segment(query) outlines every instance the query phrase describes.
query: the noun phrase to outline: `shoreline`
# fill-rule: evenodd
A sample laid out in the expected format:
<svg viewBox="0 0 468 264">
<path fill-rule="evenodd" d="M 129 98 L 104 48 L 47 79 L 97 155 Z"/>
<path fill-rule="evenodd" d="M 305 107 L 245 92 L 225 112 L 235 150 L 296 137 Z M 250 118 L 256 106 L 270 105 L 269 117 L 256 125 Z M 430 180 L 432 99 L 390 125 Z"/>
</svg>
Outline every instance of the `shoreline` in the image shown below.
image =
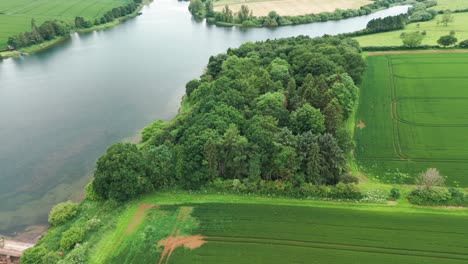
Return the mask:
<svg viewBox="0 0 468 264">
<path fill-rule="evenodd" d="M 0 51 L 0 62 L 2 59 L 15 58 L 25 55 L 33 54 L 53 47 L 71 38 L 71 35 L 75 33 L 81 34 L 82 33 L 87 33 L 95 31 L 104 30 L 118 25 L 132 18 L 136 17 L 145 5 L 149 5 L 153 0 L 143 0 L 137 9 L 131 14 L 115 19 L 114 21 L 99 25 L 96 25 L 89 28 L 79 29 L 71 31 L 69 35 L 55 38 L 51 40 L 43 42 L 38 44 L 12 51 Z"/>
</svg>

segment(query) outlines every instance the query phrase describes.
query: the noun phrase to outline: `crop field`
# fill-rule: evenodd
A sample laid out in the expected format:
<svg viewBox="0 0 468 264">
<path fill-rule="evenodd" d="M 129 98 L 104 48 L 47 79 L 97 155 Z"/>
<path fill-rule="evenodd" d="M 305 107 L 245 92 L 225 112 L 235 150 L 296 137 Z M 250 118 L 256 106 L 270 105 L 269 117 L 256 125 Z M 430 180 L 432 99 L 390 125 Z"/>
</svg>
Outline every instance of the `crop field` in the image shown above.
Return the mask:
<svg viewBox="0 0 468 264">
<path fill-rule="evenodd" d="M 438 168 L 447 178 L 447 185 L 468 187 L 468 142 L 465 138 L 468 134 L 468 91 L 467 87 L 468 77 L 468 53 L 440 53 L 438 54 L 410 54 L 371 56 L 367 58 L 368 65 L 361 91 L 360 104 L 356 119 L 358 123 L 355 134 L 357 143 L 356 156 L 364 171 L 372 175 L 376 175 L 386 182 L 411 182 L 413 177 L 406 177 L 405 172 L 413 176 L 429 167 Z"/>
<path fill-rule="evenodd" d="M 352 263 L 466 263 L 468 259 L 466 248 L 468 240 L 467 218 L 462 216 L 430 214 L 412 214 L 389 212 L 376 212 L 361 210 L 277 205 L 205 203 L 207 204 L 169 205 L 162 205 L 149 208 L 145 219 L 141 220 L 139 227 L 131 226 L 134 230 L 127 227 L 125 237 L 113 243 L 118 245 L 104 263 L 178 263 Z M 140 216 L 135 216 L 131 223 L 135 221 Z"/>
<path fill-rule="evenodd" d="M 239 12 L 241 5 L 247 5 L 252 10 L 254 16 L 267 16 L 270 11 L 276 11 L 279 15 L 286 16 L 304 15 L 307 14 L 327 12 L 332 12 L 338 9 L 358 9 L 359 7 L 372 3 L 368 0 L 222 0 L 214 2 L 215 10 L 220 12 L 226 4 L 235 12 Z"/>
<path fill-rule="evenodd" d="M 460 42 L 468 38 L 468 13 L 457 13 L 452 15 L 454 16 L 454 21 L 445 26 L 437 23 L 440 19 L 440 15 L 433 20 L 425 22 L 415 23 L 409 24 L 402 30 L 373 34 L 354 38 L 356 40 L 364 47 L 369 46 L 401 46 L 402 42 L 400 35 L 403 33 L 408 33 L 416 31 L 426 31 L 426 35 L 422 42 L 422 45 L 437 45 L 437 41 L 441 36 L 448 35 L 451 31 L 455 31 L 455 36 Z M 468 0 L 466 0 L 467 6 L 468 9 Z"/>
<path fill-rule="evenodd" d="M 113 8 L 130 2 L 132 0 L 69 0 L 65 1 L 61 0 L 2 0 L 0 3 L 0 50 L 5 48 L 8 37 L 31 29 L 31 21 L 34 17 L 38 26 L 45 21 L 57 19 L 72 22 L 74 21 L 75 17 L 80 16 L 90 20 L 94 20 Z"/>
</svg>

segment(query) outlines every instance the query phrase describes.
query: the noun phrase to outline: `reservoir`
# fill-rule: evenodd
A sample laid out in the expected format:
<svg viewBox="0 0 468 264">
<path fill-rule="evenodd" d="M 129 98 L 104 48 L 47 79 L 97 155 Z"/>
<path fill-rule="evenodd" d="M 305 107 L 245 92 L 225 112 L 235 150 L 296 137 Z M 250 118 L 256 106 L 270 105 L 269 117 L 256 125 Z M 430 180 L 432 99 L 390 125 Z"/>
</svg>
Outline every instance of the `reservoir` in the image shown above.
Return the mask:
<svg viewBox="0 0 468 264">
<path fill-rule="evenodd" d="M 188 3 L 174 0 L 155 0 L 152 4 L 143 8 L 141 15 L 111 29 L 79 35 L 74 33 L 70 39 L 51 49 L 32 55 L 0 61 L 0 234 L 13 235 L 29 226 L 46 224 L 48 211 L 55 204 L 69 199 L 78 201 L 83 195 L 83 188 L 91 178 L 95 162 L 110 144 L 124 140 L 134 140 L 142 128 L 157 119 L 168 120 L 176 115 L 180 101 L 185 91 L 185 83 L 201 74 L 210 56 L 223 52 L 230 47 L 236 47 L 245 42 L 303 35 L 314 36 L 331 35 L 364 29 L 370 19 L 406 13 L 408 6 L 394 7 L 365 16 L 338 21 L 274 28 L 258 28 L 248 29 L 215 27 L 193 20 L 187 8 Z"/>
</svg>

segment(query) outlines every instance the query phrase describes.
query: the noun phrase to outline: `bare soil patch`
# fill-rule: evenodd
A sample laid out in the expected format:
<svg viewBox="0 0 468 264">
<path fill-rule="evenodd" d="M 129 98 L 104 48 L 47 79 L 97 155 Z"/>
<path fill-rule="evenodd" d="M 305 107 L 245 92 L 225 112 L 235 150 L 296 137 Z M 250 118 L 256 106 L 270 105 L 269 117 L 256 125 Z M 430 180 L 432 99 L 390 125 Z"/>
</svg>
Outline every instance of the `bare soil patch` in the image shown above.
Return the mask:
<svg viewBox="0 0 468 264">
<path fill-rule="evenodd" d="M 146 214 L 147 209 L 153 208 L 154 207 L 158 205 L 152 204 L 143 204 L 139 206 L 133 218 L 127 227 L 126 232 L 127 234 L 133 232 L 137 226 L 141 223 L 144 218 Z"/>
<path fill-rule="evenodd" d="M 366 127 L 365 123 L 361 120 L 360 119 L 356 125 L 356 127 L 360 128 L 361 129 L 365 128 Z"/>
<path fill-rule="evenodd" d="M 235 13 L 239 11 L 242 5 L 246 5 L 253 11 L 253 15 L 258 17 L 261 16 L 267 16 L 270 11 L 275 11 L 282 16 L 293 16 L 311 14 L 316 14 L 326 12 L 332 12 L 338 9 L 357 9 L 362 6 L 369 4 L 372 1 L 366 0 L 280 0 L 264 1 L 235 0 L 231 1 L 222 1 L 219 6 L 214 7 L 215 11 L 221 11 L 226 3 L 233 11 Z"/>
<path fill-rule="evenodd" d="M 389 55 L 408 54 L 428 54 L 447 53 L 468 53 L 468 49 L 456 49 L 454 50 L 417 50 L 397 51 L 386 51 L 370 52 L 369 51 L 368 56 Z"/>
<path fill-rule="evenodd" d="M 393 206 L 397 205 L 397 201 L 389 201 L 388 200 L 387 205 Z"/>
<path fill-rule="evenodd" d="M 164 247 L 159 260 L 158 264 L 162 263 L 165 258 L 167 263 L 174 250 L 179 247 L 184 247 L 190 249 L 195 249 L 202 246 L 202 245 L 207 242 L 203 239 L 206 237 L 200 235 L 190 236 L 180 236 L 181 227 L 186 220 L 192 209 L 191 207 L 181 207 L 175 223 L 173 228 L 170 234 L 167 238 L 160 240 L 157 244 L 158 247 Z"/>
</svg>

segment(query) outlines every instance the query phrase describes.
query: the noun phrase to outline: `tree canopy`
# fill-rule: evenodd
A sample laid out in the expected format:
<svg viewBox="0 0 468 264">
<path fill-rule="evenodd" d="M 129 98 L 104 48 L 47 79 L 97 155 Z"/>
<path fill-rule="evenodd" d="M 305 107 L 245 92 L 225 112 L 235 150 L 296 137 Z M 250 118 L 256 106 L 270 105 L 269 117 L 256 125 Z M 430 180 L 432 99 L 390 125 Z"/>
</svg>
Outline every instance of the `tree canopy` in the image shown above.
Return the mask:
<svg viewBox="0 0 468 264">
<path fill-rule="evenodd" d="M 158 189 L 176 185 L 188 189 L 197 189 L 218 178 L 255 182 L 278 180 L 292 183 L 297 186 L 304 184 L 336 184 L 342 175 L 346 173 L 345 154 L 350 151 L 349 134 L 343 127 L 343 123 L 353 110 L 358 98 L 358 90 L 355 83 L 360 81 L 364 65 L 357 42 L 343 37 L 332 37 L 312 38 L 300 37 L 253 43 L 246 43 L 236 49 L 229 49 L 227 53 L 211 57 L 204 74 L 197 80 L 190 81 L 186 86 L 187 94 L 183 101 L 184 109 L 173 121 L 166 123 L 158 121 L 144 130 L 144 141 L 140 149 L 130 144 L 115 144 L 99 159 L 95 175 L 94 190 L 103 197 L 124 200 L 146 190 Z"/>
</svg>

